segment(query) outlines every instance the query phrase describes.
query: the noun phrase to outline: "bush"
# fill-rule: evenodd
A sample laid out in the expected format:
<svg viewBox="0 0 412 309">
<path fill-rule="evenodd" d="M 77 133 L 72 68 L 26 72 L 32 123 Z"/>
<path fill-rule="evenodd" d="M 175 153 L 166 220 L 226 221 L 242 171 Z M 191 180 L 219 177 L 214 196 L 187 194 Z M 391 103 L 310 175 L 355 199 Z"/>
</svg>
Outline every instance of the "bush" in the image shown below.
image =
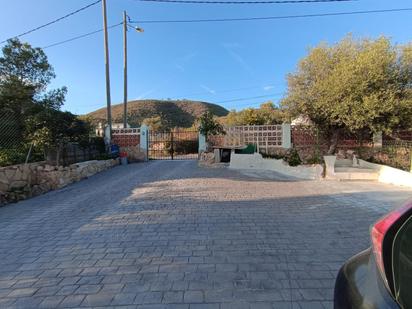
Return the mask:
<svg viewBox="0 0 412 309">
<path fill-rule="evenodd" d="M 102 153 L 100 154 L 94 159 L 99 160 L 108 160 L 113 158 L 113 156 L 109 154 L 105 153 Z"/>
<path fill-rule="evenodd" d="M 0 166 L 6 166 L 13 165 L 21 163 L 24 163 L 26 158 L 27 153 L 26 155 L 22 150 L 23 149 L 2 149 L 4 150 L 0 150 Z"/>
<path fill-rule="evenodd" d="M 90 138 L 90 145 L 94 145 L 95 146 L 97 151 L 102 154 L 106 152 L 106 146 L 103 137 L 95 136 Z"/>
<path fill-rule="evenodd" d="M 285 155 L 283 154 L 276 154 L 278 153 L 271 154 L 261 153 L 262 157 L 264 158 L 280 160 L 285 160 Z"/>
<path fill-rule="evenodd" d="M 309 164 L 322 164 L 323 162 L 322 158 L 318 155 L 320 154 L 314 154 L 313 156 L 308 159 L 307 159 L 306 163 Z"/>
<path fill-rule="evenodd" d="M 173 144 L 173 150 L 175 154 L 186 154 L 197 153 L 198 151 L 198 141 L 196 140 L 183 140 L 179 141 L 174 141 Z"/>
<path fill-rule="evenodd" d="M 302 164 L 301 158 L 300 157 L 296 149 L 294 148 L 287 154 L 286 159 L 286 160 L 290 166 L 297 166 Z"/>
</svg>

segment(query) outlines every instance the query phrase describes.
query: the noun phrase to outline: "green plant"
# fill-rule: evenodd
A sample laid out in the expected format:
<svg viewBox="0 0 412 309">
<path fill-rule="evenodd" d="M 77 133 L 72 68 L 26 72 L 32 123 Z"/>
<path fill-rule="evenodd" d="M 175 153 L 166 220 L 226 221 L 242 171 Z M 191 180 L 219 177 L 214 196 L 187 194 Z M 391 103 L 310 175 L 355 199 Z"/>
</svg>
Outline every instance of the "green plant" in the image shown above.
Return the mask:
<svg viewBox="0 0 412 309">
<path fill-rule="evenodd" d="M 288 154 L 287 153 L 286 159 L 286 163 L 287 161 L 290 166 L 297 166 L 302 164 L 302 161 L 296 148 L 292 148 Z"/>
<path fill-rule="evenodd" d="M 104 153 L 99 154 L 98 157 L 97 155 L 95 159 L 98 160 L 107 160 L 112 159 L 112 156 L 110 154 Z"/>
<path fill-rule="evenodd" d="M 306 160 L 306 163 L 309 164 L 322 164 L 323 162 L 322 158 L 318 155 L 315 155 Z"/>
<path fill-rule="evenodd" d="M 223 127 L 219 122 L 215 120 L 213 115 L 211 112 L 207 111 L 199 118 L 199 132 L 205 136 L 223 134 L 225 134 Z"/>
<path fill-rule="evenodd" d="M 5 149 L 0 149 L 0 166 L 7 166 L 24 163 L 26 160 L 30 147 L 29 145 L 21 145 L 17 147 L 12 147 Z M 38 148 L 33 148 L 28 162 L 36 162 L 44 160 L 44 155 Z"/>
<path fill-rule="evenodd" d="M 278 160 L 285 159 L 285 155 L 283 154 L 271 154 L 261 153 L 261 154 L 263 158 L 274 159 Z"/>
<path fill-rule="evenodd" d="M 98 152 L 102 154 L 106 152 L 106 146 L 103 137 L 95 136 L 94 137 L 90 137 L 90 145 L 93 145 L 96 149 Z"/>
<path fill-rule="evenodd" d="M 234 110 L 230 111 L 228 115 L 223 120 L 224 124 L 228 126 L 253 125 L 266 125 L 281 124 L 285 119 L 285 111 L 278 108 L 273 102 L 269 101 L 261 104 L 259 108 L 249 108 L 239 111 Z"/>
<path fill-rule="evenodd" d="M 4 150 L 0 150 L 0 166 L 6 166 L 18 164 L 24 162 L 25 158 L 25 153 L 23 153 L 21 149 L 2 149 Z"/>
<path fill-rule="evenodd" d="M 306 160 L 306 163 L 309 164 L 322 164 L 323 162 L 323 160 L 320 154 L 320 150 L 319 145 L 320 144 L 316 143 L 315 148 L 311 157 Z"/>
</svg>

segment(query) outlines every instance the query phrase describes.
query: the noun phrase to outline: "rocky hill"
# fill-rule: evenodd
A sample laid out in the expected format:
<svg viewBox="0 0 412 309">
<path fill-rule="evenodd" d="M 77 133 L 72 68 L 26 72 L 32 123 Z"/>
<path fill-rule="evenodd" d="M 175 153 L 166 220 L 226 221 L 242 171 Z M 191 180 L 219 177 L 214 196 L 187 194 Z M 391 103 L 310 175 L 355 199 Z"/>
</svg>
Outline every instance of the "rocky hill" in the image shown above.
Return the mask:
<svg viewBox="0 0 412 309">
<path fill-rule="evenodd" d="M 140 126 L 145 119 L 160 119 L 164 126 L 169 128 L 178 127 L 191 127 L 197 118 L 202 115 L 205 111 L 209 111 L 219 117 L 228 115 L 228 110 L 218 105 L 210 103 L 197 101 L 185 100 L 137 100 L 128 102 L 128 122 L 132 127 Z M 123 104 L 112 105 L 112 117 L 113 123 L 122 123 L 123 115 Z M 88 114 L 94 123 L 102 122 L 103 124 L 106 120 L 106 108 L 102 108 Z"/>
</svg>

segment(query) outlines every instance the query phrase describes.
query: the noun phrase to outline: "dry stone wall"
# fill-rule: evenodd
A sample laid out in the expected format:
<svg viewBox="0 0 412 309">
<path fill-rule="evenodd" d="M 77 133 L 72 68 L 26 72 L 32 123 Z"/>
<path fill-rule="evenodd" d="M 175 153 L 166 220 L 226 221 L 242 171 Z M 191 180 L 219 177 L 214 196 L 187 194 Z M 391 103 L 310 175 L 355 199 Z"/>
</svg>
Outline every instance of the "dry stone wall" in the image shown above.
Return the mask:
<svg viewBox="0 0 412 309">
<path fill-rule="evenodd" d="M 69 184 L 91 176 L 95 174 L 110 168 L 119 164 L 118 159 L 112 159 L 99 161 L 95 160 L 73 164 L 66 167 L 49 165 L 43 162 L 16 165 L 0 168 L 0 206 L 11 202 L 15 202 L 45 193 L 49 191 L 65 187 Z"/>
</svg>

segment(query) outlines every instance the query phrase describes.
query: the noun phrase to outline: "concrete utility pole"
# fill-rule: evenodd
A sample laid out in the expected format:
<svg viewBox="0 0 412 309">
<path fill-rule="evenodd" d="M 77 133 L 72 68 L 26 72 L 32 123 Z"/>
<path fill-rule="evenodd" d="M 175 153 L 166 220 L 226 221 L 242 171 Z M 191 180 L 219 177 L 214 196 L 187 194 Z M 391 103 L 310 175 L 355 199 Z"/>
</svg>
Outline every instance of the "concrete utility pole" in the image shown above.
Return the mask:
<svg viewBox="0 0 412 309">
<path fill-rule="evenodd" d="M 106 84 L 106 88 L 107 110 L 107 119 L 109 130 L 109 134 L 108 138 L 110 142 L 111 141 L 112 133 L 112 125 L 111 108 L 111 104 L 110 81 L 109 58 L 108 36 L 107 21 L 107 17 L 106 0 L 102 0 L 103 25 L 104 27 L 104 37 L 105 59 L 105 64 Z"/>
<path fill-rule="evenodd" d="M 128 95 L 127 90 L 128 92 L 127 85 L 127 25 L 127 14 L 125 10 L 123 13 L 123 23 L 124 49 L 124 113 L 123 118 L 124 128 L 127 128 L 127 107 Z"/>
</svg>

